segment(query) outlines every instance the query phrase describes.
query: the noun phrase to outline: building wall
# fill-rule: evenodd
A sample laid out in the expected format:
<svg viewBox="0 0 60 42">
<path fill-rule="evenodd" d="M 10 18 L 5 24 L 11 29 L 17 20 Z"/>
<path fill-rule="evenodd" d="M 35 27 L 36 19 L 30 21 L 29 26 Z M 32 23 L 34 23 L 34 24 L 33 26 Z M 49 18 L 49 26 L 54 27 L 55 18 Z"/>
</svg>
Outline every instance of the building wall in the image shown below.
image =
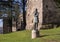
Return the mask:
<svg viewBox="0 0 60 42">
<path fill-rule="evenodd" d="M 43 28 L 43 27 L 47 27 L 48 28 L 49 26 L 52 27 L 53 26 L 53 24 L 56 26 L 56 23 L 58 23 L 59 20 L 58 18 L 59 18 L 60 15 L 57 14 L 58 12 L 57 8 L 56 8 L 57 6 L 56 3 L 54 2 L 54 0 L 27 0 L 27 14 L 26 14 L 26 22 L 27 22 L 27 26 L 26 26 L 26 29 L 32 29 L 34 25 L 33 19 L 34 19 L 34 12 L 37 7 L 39 13 L 39 24 L 38 24 L 38 29 Z M 58 20 L 57 19 L 58 19 Z"/>
<path fill-rule="evenodd" d="M 37 7 L 39 14 L 39 29 L 41 27 L 42 23 L 43 15 L 42 17 L 43 13 L 42 15 L 43 9 L 43 0 L 27 0 L 27 11 L 26 18 L 27 26 L 26 24 L 26 29 L 32 29 L 34 24 L 33 20 L 34 22 L 34 12 Z"/>
<path fill-rule="evenodd" d="M 53 0 L 43 0 L 43 23 L 52 23 L 53 22 L 53 18 L 57 17 L 55 16 L 56 14 L 56 10 L 55 12 L 56 8 L 56 5 Z"/>
<path fill-rule="evenodd" d="M 59 9 L 56 4 L 57 3 L 53 1 L 55 0 L 43 0 L 43 21 L 42 25 L 43 23 L 42 27 L 49 28 L 53 28 L 57 27 L 60 23 L 59 20 L 60 22 L 60 20 L 59 17 L 60 19 L 59 15 L 60 17 L 59 13 L 60 13 L 58 9 Z"/>
</svg>

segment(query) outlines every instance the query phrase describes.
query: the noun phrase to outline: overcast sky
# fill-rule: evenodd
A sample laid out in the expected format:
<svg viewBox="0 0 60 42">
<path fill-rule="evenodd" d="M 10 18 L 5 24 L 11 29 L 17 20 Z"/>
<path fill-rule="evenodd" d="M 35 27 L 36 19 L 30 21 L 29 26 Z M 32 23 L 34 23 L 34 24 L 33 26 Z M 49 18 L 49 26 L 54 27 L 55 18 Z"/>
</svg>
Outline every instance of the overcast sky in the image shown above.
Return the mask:
<svg viewBox="0 0 60 42">
<path fill-rule="evenodd" d="M 0 19 L 0 27 L 3 27 L 3 21 L 4 20 Z"/>
</svg>

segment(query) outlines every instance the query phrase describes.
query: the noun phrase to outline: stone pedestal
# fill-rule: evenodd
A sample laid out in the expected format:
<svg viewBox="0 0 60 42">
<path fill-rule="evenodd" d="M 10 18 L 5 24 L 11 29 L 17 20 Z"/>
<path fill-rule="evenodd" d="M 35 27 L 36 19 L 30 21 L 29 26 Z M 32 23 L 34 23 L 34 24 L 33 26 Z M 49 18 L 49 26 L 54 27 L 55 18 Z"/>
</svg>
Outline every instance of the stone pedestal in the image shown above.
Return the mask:
<svg viewBox="0 0 60 42">
<path fill-rule="evenodd" d="M 36 30 L 32 30 L 32 39 L 36 38 L 37 37 Z"/>
<path fill-rule="evenodd" d="M 38 30 L 34 30 L 33 28 L 32 33 L 32 39 L 39 37 L 40 35 Z"/>
</svg>

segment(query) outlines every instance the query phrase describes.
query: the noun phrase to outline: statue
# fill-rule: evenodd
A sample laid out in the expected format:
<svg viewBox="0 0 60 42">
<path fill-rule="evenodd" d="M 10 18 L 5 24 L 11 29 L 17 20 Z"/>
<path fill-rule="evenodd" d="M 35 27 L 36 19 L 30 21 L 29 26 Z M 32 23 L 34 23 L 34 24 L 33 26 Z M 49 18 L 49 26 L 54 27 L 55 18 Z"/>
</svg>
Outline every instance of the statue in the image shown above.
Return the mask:
<svg viewBox="0 0 60 42">
<path fill-rule="evenodd" d="M 38 30 L 38 28 L 39 18 L 38 19 L 39 14 L 37 8 L 35 11 L 34 18 L 34 29 L 37 30 Z"/>
<path fill-rule="evenodd" d="M 39 33 L 38 29 L 39 17 L 38 19 L 39 14 L 37 9 L 35 10 L 34 19 L 34 29 L 32 31 L 32 39 L 37 38 L 35 37 L 39 37 Z"/>
</svg>

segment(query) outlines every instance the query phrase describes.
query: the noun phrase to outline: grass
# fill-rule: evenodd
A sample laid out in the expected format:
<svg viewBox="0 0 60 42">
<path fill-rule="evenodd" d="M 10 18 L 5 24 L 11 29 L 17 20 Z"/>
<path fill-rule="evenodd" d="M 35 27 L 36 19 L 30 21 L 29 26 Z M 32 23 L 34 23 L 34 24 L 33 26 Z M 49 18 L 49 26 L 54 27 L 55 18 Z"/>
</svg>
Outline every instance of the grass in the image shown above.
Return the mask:
<svg viewBox="0 0 60 42">
<path fill-rule="evenodd" d="M 31 39 L 31 31 L 26 30 L 22 31 L 15 32 L 6 34 L 0 34 L 0 42 L 60 42 L 60 28 L 53 28 L 55 29 L 42 30 L 40 30 L 40 33 L 41 37 L 35 39 Z"/>
</svg>

